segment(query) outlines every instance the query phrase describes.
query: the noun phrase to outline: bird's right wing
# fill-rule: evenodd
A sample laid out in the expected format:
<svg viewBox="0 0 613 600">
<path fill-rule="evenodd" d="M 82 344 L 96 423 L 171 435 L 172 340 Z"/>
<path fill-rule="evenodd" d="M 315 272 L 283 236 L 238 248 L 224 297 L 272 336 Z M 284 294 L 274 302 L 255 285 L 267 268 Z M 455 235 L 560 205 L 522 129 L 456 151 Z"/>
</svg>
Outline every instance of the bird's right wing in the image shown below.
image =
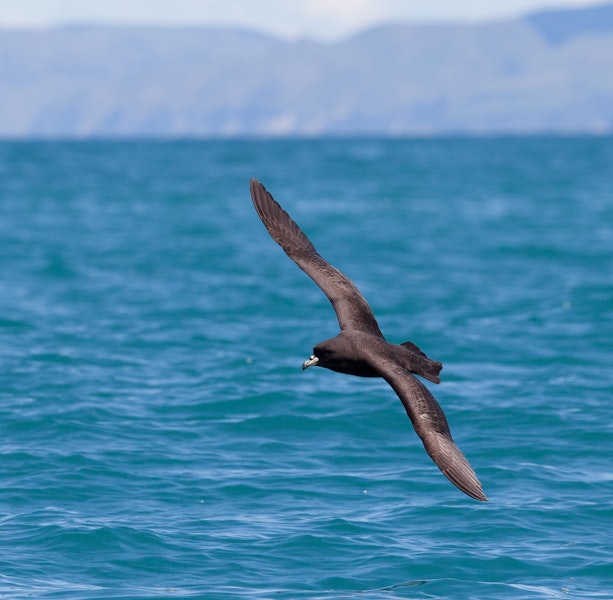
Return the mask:
<svg viewBox="0 0 613 600">
<path fill-rule="evenodd" d="M 257 213 L 271 236 L 294 262 L 317 284 L 333 305 L 341 330 L 346 329 L 361 330 L 383 337 L 373 313 L 365 299 L 351 280 L 321 257 L 306 235 L 259 181 L 252 179 L 250 183 L 251 196 Z"/>
</svg>

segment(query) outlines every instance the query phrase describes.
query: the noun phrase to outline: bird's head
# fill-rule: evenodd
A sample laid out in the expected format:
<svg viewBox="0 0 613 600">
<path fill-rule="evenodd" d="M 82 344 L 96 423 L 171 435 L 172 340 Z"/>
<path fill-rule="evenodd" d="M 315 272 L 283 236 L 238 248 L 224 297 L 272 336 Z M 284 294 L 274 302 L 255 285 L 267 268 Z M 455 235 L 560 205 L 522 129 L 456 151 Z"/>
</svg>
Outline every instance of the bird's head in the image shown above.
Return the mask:
<svg viewBox="0 0 613 600">
<path fill-rule="evenodd" d="M 312 366 L 316 366 L 323 367 L 335 370 L 335 364 L 340 351 L 342 354 L 342 341 L 337 337 L 317 344 L 314 348 L 312 355 L 302 364 L 302 371 Z"/>
</svg>

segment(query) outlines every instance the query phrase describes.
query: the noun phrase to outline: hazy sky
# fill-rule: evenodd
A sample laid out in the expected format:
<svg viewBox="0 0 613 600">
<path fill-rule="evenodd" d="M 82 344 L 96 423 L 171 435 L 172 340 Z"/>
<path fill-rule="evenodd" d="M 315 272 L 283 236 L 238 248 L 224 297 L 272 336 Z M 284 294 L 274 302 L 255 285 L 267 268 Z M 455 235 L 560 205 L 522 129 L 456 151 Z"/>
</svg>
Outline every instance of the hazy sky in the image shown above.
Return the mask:
<svg viewBox="0 0 613 600">
<path fill-rule="evenodd" d="M 291 37 L 305 35 L 331 39 L 339 37 L 376 23 L 393 20 L 417 21 L 474 20 L 509 17 L 544 8 L 588 6 L 602 3 L 594 0 L 438 0 L 106 0 L 98 1 L 76 0 L 0 0 L 0 26 L 44 26 L 71 23 L 87 23 L 96 22 L 158 24 L 232 24 L 261 30 Z"/>
</svg>

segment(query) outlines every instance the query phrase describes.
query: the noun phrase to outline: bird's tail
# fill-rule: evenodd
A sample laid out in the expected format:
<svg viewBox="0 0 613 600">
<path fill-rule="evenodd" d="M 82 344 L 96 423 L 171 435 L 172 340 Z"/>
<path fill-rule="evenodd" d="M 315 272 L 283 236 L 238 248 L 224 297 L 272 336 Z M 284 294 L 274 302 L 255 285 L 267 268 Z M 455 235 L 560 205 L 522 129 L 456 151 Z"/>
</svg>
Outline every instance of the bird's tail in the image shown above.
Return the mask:
<svg viewBox="0 0 613 600">
<path fill-rule="evenodd" d="M 410 362 L 409 371 L 418 375 L 436 384 L 440 383 L 440 378 L 439 374 L 443 367 L 442 363 L 431 359 L 416 345 L 409 341 L 399 344 L 410 352 Z"/>
</svg>

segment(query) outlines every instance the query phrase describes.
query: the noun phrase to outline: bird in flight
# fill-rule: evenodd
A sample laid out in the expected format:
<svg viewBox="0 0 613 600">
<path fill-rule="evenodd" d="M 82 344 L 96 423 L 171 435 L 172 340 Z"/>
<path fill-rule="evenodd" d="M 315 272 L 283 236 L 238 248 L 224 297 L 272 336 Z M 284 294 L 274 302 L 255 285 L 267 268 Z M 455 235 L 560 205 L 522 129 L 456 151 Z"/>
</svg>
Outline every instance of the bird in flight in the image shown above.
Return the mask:
<svg viewBox="0 0 613 600">
<path fill-rule="evenodd" d="M 446 477 L 464 493 L 479 501 L 487 501 L 479 480 L 465 457 L 453 440 L 444 412 L 425 385 L 413 375 L 418 375 L 434 383 L 439 383 L 442 364 L 431 359 L 412 342 L 405 342 L 399 345 L 388 342 L 384 337 L 369 305 L 352 281 L 322 258 L 306 235 L 259 181 L 251 179 L 250 192 L 256 211 L 271 236 L 285 252 L 321 289 L 331 302 L 340 326 L 340 332 L 336 337 L 317 343 L 309 359 L 301 366 L 303 370 L 313 366 L 323 367 L 337 372 L 364 377 L 381 377 L 389 384 L 399 397 L 428 454 Z"/>
</svg>

